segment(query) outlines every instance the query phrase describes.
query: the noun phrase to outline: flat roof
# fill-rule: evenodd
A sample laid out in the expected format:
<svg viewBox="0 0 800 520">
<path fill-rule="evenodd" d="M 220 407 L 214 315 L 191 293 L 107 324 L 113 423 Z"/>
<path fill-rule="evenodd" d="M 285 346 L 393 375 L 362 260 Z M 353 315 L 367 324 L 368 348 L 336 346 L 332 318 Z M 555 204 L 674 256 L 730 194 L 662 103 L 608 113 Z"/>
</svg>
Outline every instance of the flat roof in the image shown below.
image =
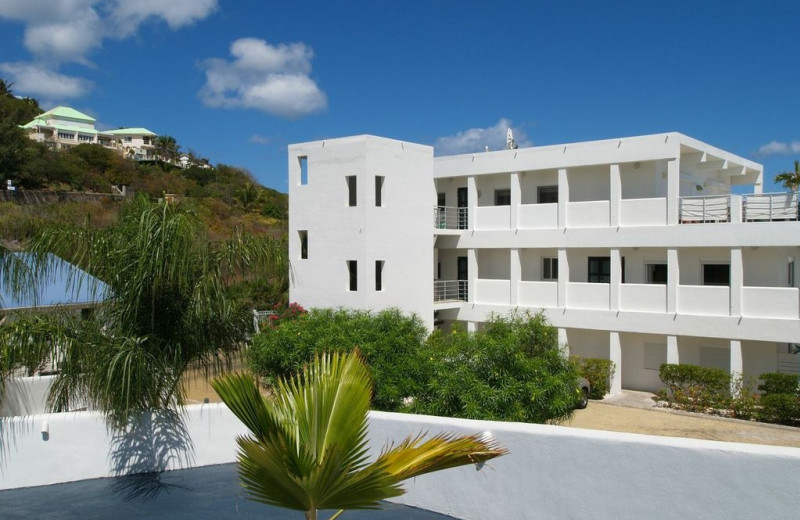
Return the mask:
<svg viewBox="0 0 800 520">
<path fill-rule="evenodd" d="M 138 520 L 144 518 L 155 520 L 195 520 L 202 518 L 221 520 L 301 520 L 304 516 L 302 512 L 274 507 L 246 499 L 236 473 L 235 463 L 188 469 L 112 478 L 95 479 L 52 485 L 0 491 L 3 519 L 34 519 L 84 520 L 88 518 L 113 518 L 117 520 Z M 342 518 L 357 520 L 446 520 L 451 517 L 416 508 L 384 502 L 382 510 L 348 510 Z M 328 519 L 333 512 L 319 516 Z"/>
</svg>

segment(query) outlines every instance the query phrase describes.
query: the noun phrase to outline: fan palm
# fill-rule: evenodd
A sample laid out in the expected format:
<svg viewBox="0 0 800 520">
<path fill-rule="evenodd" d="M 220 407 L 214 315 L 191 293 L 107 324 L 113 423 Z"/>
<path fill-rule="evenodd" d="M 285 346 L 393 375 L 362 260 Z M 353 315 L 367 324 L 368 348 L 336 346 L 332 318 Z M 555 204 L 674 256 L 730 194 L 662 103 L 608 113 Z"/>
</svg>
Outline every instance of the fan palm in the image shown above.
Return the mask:
<svg viewBox="0 0 800 520">
<path fill-rule="evenodd" d="M 77 265 L 107 285 L 110 291 L 104 304 L 90 319 L 48 314 L 35 319 L 18 319 L 0 330 L 0 344 L 9 347 L 20 344 L 18 338 L 41 338 L 40 342 L 53 347 L 46 353 L 58 362 L 59 370 L 48 401 L 55 410 L 62 410 L 79 401 L 87 400 L 93 407 L 105 411 L 113 426 L 124 426 L 132 415 L 142 411 L 174 408 L 184 402 L 185 390 L 179 381 L 189 366 L 199 366 L 211 372 L 223 367 L 245 342 L 252 318 L 251 312 L 228 295 L 227 287 L 249 276 L 286 276 L 285 243 L 281 240 L 236 235 L 226 242 L 211 242 L 200 219 L 188 208 L 181 205 L 156 204 L 141 195 L 125 205 L 117 223 L 105 229 L 63 226 L 46 229 L 31 242 L 31 255 L 43 262 L 53 253 Z M 91 277 L 81 275 L 73 284 L 91 284 Z M 45 274 L 55 266 L 41 265 Z"/>
<path fill-rule="evenodd" d="M 250 435 L 238 437 L 238 469 L 242 483 L 250 499 L 264 503 L 305 512 L 306 520 L 316 520 L 318 509 L 340 510 L 330 518 L 337 518 L 345 509 L 376 509 L 381 500 L 403 494 L 400 481 L 426 473 L 472 463 L 479 463 L 507 453 L 505 449 L 479 435 L 459 436 L 443 433 L 425 439 L 422 435 L 410 436 L 397 445 L 386 446 L 375 461 L 368 463 L 367 424 L 371 387 L 368 371 L 356 350 L 350 353 L 325 354 L 306 365 L 302 372 L 289 380 L 280 380 L 271 397 L 263 397 L 253 376 L 232 373 L 211 383 L 229 409 L 250 429 Z"/>
<path fill-rule="evenodd" d="M 796 192 L 800 186 L 800 161 L 796 160 L 794 162 L 794 171 L 788 171 L 780 173 L 775 176 L 775 182 L 780 182 L 786 188 Z"/>
</svg>

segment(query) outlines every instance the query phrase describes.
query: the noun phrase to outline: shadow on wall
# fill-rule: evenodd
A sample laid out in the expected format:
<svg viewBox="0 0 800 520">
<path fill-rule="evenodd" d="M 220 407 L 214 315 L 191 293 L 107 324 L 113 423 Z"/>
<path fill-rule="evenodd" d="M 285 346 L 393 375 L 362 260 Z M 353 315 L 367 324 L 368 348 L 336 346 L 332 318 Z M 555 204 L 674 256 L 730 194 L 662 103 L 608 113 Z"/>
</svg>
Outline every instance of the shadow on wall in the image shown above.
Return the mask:
<svg viewBox="0 0 800 520">
<path fill-rule="evenodd" d="M 125 430 L 113 432 L 110 449 L 111 475 L 125 477 L 116 480 L 113 486 L 114 491 L 128 500 L 139 499 L 146 501 L 154 499 L 162 492 L 179 486 L 165 482 L 162 478 L 163 472 L 169 469 L 187 468 L 194 466 L 194 447 L 182 415 L 172 409 L 145 413 L 133 419 Z"/>
</svg>

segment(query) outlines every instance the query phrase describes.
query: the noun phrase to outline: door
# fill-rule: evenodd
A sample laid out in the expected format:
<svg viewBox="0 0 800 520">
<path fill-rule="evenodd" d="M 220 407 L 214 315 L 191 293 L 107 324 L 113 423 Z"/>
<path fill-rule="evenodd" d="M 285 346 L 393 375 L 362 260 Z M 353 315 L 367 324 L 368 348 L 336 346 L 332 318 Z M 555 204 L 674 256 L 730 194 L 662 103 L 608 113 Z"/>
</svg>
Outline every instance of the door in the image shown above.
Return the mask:
<svg viewBox="0 0 800 520">
<path fill-rule="evenodd" d="M 458 300 L 468 300 L 468 257 L 461 256 L 457 258 L 457 268 L 458 290 Z"/>
<path fill-rule="evenodd" d="M 458 225 L 458 229 L 468 229 L 468 191 L 466 187 L 457 188 Z"/>
</svg>

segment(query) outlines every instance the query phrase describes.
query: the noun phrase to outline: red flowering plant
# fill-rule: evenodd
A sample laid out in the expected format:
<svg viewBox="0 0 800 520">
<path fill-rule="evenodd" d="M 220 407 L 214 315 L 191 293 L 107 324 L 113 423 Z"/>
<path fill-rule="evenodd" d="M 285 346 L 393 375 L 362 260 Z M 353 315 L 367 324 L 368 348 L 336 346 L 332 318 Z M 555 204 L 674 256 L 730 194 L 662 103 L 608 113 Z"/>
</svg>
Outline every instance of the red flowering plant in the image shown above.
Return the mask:
<svg viewBox="0 0 800 520">
<path fill-rule="evenodd" d="M 295 320 L 307 314 L 307 311 L 300 305 L 294 302 L 287 304 L 279 303 L 275 304 L 271 310 L 271 314 L 266 316 L 266 322 L 262 322 L 261 324 L 273 329 L 277 327 L 281 322 L 289 320 Z"/>
</svg>

